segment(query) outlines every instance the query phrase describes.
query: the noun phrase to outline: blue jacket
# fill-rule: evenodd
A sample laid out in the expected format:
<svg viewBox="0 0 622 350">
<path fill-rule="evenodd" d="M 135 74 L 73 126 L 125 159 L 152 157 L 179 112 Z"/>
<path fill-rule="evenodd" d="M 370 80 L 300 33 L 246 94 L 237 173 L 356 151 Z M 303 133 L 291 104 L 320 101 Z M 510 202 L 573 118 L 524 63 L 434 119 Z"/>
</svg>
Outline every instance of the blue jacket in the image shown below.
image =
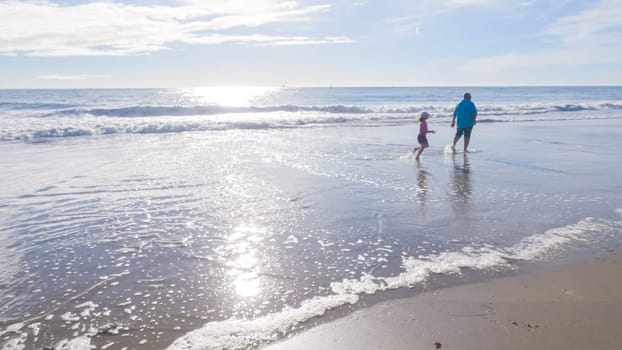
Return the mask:
<svg viewBox="0 0 622 350">
<path fill-rule="evenodd" d="M 472 126 L 476 123 L 474 117 L 472 116 L 477 115 L 477 110 L 475 104 L 471 100 L 463 99 L 456 107 L 453 114 L 457 120 L 456 125 L 457 123 L 457 128 L 467 128 Z"/>
</svg>

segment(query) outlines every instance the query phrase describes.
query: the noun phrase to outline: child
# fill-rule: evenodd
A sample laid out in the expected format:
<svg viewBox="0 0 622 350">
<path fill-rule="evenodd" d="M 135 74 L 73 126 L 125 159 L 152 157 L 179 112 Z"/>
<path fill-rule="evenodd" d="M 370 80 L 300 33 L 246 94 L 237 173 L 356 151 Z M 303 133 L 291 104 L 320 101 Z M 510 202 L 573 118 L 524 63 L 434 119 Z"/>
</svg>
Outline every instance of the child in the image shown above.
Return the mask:
<svg viewBox="0 0 622 350">
<path fill-rule="evenodd" d="M 413 148 L 413 154 L 417 153 L 415 159 L 418 160 L 421 154 L 425 148 L 429 147 L 427 137 L 427 133 L 436 133 L 432 130 L 428 130 L 427 119 L 431 116 L 427 112 L 423 111 L 417 119 L 420 123 L 419 134 L 417 138 L 420 146 Z"/>
</svg>

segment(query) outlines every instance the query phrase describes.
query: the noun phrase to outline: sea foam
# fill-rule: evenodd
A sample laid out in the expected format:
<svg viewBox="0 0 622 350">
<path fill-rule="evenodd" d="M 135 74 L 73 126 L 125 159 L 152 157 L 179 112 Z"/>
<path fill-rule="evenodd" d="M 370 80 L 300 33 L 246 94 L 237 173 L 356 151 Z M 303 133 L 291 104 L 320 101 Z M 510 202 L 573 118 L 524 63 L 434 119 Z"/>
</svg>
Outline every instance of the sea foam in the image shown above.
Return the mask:
<svg viewBox="0 0 622 350">
<path fill-rule="evenodd" d="M 425 110 L 433 115 L 431 123 L 448 123 L 453 113 L 454 104 L 388 105 L 324 105 L 310 106 L 290 104 L 270 106 L 241 106 L 237 107 L 214 105 L 180 106 L 135 106 L 100 108 L 66 108 L 75 106 L 59 104 L 0 103 L 0 141 L 30 140 L 34 139 L 51 138 L 83 137 L 96 135 L 178 133 L 185 132 L 235 130 L 276 129 L 337 125 L 368 126 L 401 125 L 414 123 L 417 115 Z M 503 104 L 478 104 L 479 123 L 548 121 L 619 118 L 622 104 L 615 102 L 585 102 L 574 104 L 551 103 Z"/>
<path fill-rule="evenodd" d="M 168 349 L 173 350 L 228 349 L 244 349 L 277 339 L 282 334 L 313 317 L 321 316 L 327 311 L 343 305 L 356 303 L 362 294 L 372 294 L 387 290 L 415 286 L 425 281 L 433 274 L 459 274 L 465 269 L 488 270 L 507 266 L 513 260 L 533 260 L 545 257 L 547 253 L 554 252 L 572 243 L 588 240 L 592 237 L 620 231 L 619 224 L 600 219 L 586 218 L 575 224 L 549 230 L 543 233 L 530 236 L 513 246 L 505 248 L 496 248 L 491 246 L 479 247 L 465 247 L 461 251 L 447 252 L 415 258 L 405 257 L 402 264 L 404 271 L 397 276 L 389 277 L 381 277 L 365 274 L 357 279 L 346 279 L 331 284 L 334 295 L 318 297 L 305 301 L 297 308 L 286 307 L 284 310 L 252 320 L 230 319 L 218 322 L 211 322 L 196 330 L 192 331 L 177 339 Z"/>
<path fill-rule="evenodd" d="M 253 319 L 244 319 L 232 318 L 222 321 L 209 322 L 198 329 L 189 332 L 174 341 L 168 348 L 169 350 L 232 349 L 247 349 L 276 340 L 299 325 L 330 310 L 346 305 L 356 304 L 364 294 L 372 294 L 393 289 L 417 286 L 426 281 L 431 275 L 442 274 L 446 275 L 459 274 L 467 269 L 480 270 L 494 270 L 512 268 L 511 262 L 516 260 L 531 261 L 557 254 L 572 245 L 587 242 L 595 238 L 622 233 L 622 222 L 591 218 L 585 218 L 576 223 L 528 236 L 512 246 L 506 247 L 495 247 L 490 245 L 468 246 L 456 251 L 449 251 L 417 257 L 402 257 L 402 272 L 394 276 L 375 276 L 371 274 L 364 274 L 359 278 L 331 282 L 332 294 L 324 296 L 318 296 L 304 301 L 297 307 L 287 306 L 280 311 Z M 0 334 L 11 335 L 2 350 L 24 350 L 28 334 L 38 333 L 38 326 L 16 323 L 7 327 L 6 331 Z M 92 328 L 86 333 L 75 338 L 59 340 L 54 346 L 58 349 L 92 349 L 91 339 L 98 331 Z M 68 312 L 59 317 L 65 322 L 72 323 L 76 329 L 80 327 L 82 322 L 78 315 Z M 86 318 L 98 305 L 91 302 L 85 302 L 76 306 Z M 618 208 L 615 213 L 622 215 L 622 209 Z"/>
<path fill-rule="evenodd" d="M 120 108 L 62 109 L 46 115 L 44 117 L 65 116 L 84 116 L 88 115 L 102 117 L 132 117 L 136 118 L 145 117 L 171 116 L 221 115 L 246 113 L 251 114 L 281 112 L 316 112 L 334 114 L 408 114 L 419 113 L 424 110 L 443 114 L 453 113 L 455 105 L 390 105 L 368 106 L 346 105 L 308 106 L 287 104 L 289 105 L 263 106 L 244 106 L 236 107 L 215 105 L 197 106 L 132 106 Z M 541 114 L 549 112 L 566 112 L 612 110 L 622 110 L 622 104 L 610 103 L 585 103 L 581 104 L 536 103 L 532 104 L 522 104 L 482 105 L 478 106 L 478 112 L 490 115 L 525 114 Z"/>
<path fill-rule="evenodd" d="M 50 120 L 39 124 L 39 129 L 17 123 L 4 126 L 0 125 L 0 141 L 22 141 L 82 137 L 102 135 L 127 134 L 163 134 L 193 132 L 202 132 L 236 130 L 266 130 L 287 129 L 309 127 L 321 127 L 341 125 L 370 127 L 404 125 L 414 123 L 414 115 L 406 115 L 400 118 L 390 117 L 383 118 L 367 115 L 361 117 L 339 116 L 299 116 L 285 116 L 281 119 L 249 120 L 237 120 L 239 121 L 197 119 L 198 117 L 186 120 L 172 120 L 168 119 L 150 120 L 141 119 L 136 121 L 120 120 L 95 120 L 87 118 L 78 121 L 70 120 Z M 544 118 L 519 118 L 515 117 L 483 118 L 478 123 L 536 122 L 541 121 L 553 121 L 610 119 L 608 116 L 584 116 L 580 118 L 566 118 L 559 116 L 551 116 Z M 449 122 L 449 117 L 437 117 L 436 123 Z"/>
</svg>

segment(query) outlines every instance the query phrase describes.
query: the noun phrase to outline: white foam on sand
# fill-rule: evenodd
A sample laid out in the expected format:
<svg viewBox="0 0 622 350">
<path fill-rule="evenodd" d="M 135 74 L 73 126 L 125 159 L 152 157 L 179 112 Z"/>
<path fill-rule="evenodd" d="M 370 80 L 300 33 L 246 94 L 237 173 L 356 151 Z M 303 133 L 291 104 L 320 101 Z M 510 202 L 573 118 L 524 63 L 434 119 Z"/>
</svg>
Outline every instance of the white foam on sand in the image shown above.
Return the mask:
<svg viewBox="0 0 622 350">
<path fill-rule="evenodd" d="M 75 338 L 62 340 L 57 343 L 54 349 L 61 350 L 88 350 L 96 348 L 91 343 L 91 335 L 85 335 Z"/>
<path fill-rule="evenodd" d="M 314 317 L 319 317 L 327 311 L 343 305 L 354 304 L 359 301 L 361 294 L 371 294 L 392 289 L 415 286 L 425 282 L 432 274 L 459 274 L 465 269 L 488 270 L 507 267 L 512 260 L 535 260 L 560 251 L 574 243 L 588 242 L 595 237 L 622 233 L 622 222 L 609 220 L 586 218 L 574 224 L 548 230 L 543 233 L 528 236 L 513 246 L 501 248 L 486 245 L 477 247 L 468 246 L 458 251 L 435 254 L 417 257 L 404 257 L 402 262 L 403 272 L 395 276 L 381 278 L 367 273 L 357 279 L 346 279 L 331 283 L 333 294 L 303 301 L 299 307 L 286 307 L 281 311 L 251 320 L 232 318 L 224 321 L 210 322 L 196 330 L 189 332 L 176 340 L 168 349 L 172 350 L 225 349 L 245 349 L 275 340 L 296 326 Z M 7 327 L 3 334 L 8 338 L 1 350 L 24 350 L 29 333 L 36 337 L 39 332 L 39 324 L 28 325 L 30 332 L 25 330 L 26 323 L 17 323 Z M 94 349 L 90 339 L 98 332 L 92 329 L 77 338 L 60 340 L 55 346 L 56 350 L 85 350 Z M 81 315 L 88 318 L 98 305 L 91 302 L 86 302 L 75 307 L 83 310 Z M 63 321 L 71 323 L 79 320 L 80 316 L 68 312 L 60 316 Z M 622 209 L 618 208 L 615 212 L 622 215 Z"/>
<path fill-rule="evenodd" d="M 586 218 L 575 224 L 569 225 L 564 227 L 551 229 L 542 234 L 536 234 L 525 238 L 518 244 L 506 250 L 508 254 L 507 257 L 511 259 L 526 260 L 533 260 L 539 258 L 545 253 L 549 251 L 557 250 L 571 242 L 584 242 L 597 235 L 602 235 L 614 230 L 619 230 L 611 221 L 590 218 Z"/>
<path fill-rule="evenodd" d="M 66 322 L 67 323 L 78 321 L 80 320 L 80 317 L 70 312 L 66 312 L 60 316 L 62 320 Z"/>
<path fill-rule="evenodd" d="M 54 349 L 59 350 L 90 350 L 95 348 L 95 346 L 91 345 L 91 339 L 96 333 L 96 329 L 90 329 L 86 334 L 70 339 L 64 339 L 55 344 Z M 26 349 L 26 342 L 29 336 L 29 332 L 22 330 L 25 324 L 21 323 L 9 327 L 11 332 L 16 332 L 16 336 L 9 340 L 2 346 L 2 350 L 21 350 Z M 36 337 L 39 333 L 40 323 L 34 323 L 28 326 L 32 331 L 33 335 Z M 17 331 L 21 330 L 21 332 Z"/>
<path fill-rule="evenodd" d="M 423 282 L 432 274 L 457 274 L 466 269 L 488 270 L 506 266 L 513 260 L 533 260 L 541 258 L 570 244 L 588 240 L 593 237 L 613 233 L 620 233 L 620 225 L 604 220 L 586 218 L 575 224 L 549 230 L 543 233 L 530 236 L 513 246 L 505 248 L 496 248 L 491 246 L 475 247 L 466 247 L 456 252 L 448 252 L 416 258 L 408 257 L 403 258 L 403 272 L 396 276 L 388 277 L 377 277 L 367 273 L 358 279 L 345 279 L 331 284 L 334 294 L 304 301 L 299 308 L 287 307 L 282 311 L 251 320 L 235 319 L 207 323 L 202 328 L 192 331 L 177 339 L 168 349 L 172 350 L 209 349 L 244 349 L 276 339 L 279 335 L 291 330 L 293 326 L 322 315 L 329 310 L 343 305 L 356 303 L 362 294 L 373 294 L 380 291 L 418 285 Z"/>
<path fill-rule="evenodd" d="M 85 318 L 90 316 L 91 312 L 93 312 L 98 306 L 98 305 L 92 302 L 89 301 L 76 306 L 74 307 L 77 308 L 84 308 L 84 309 L 80 314 L 81 317 Z"/>
<path fill-rule="evenodd" d="M 27 333 L 21 333 L 18 337 L 11 339 L 5 343 L 5 344 L 2 349 L 5 350 L 21 350 L 25 349 L 25 342 L 27 338 Z"/>
<path fill-rule="evenodd" d="M 0 336 L 1 336 L 7 333 L 17 332 L 25 326 L 25 323 L 23 322 L 18 322 L 20 323 L 15 323 L 8 326 L 6 328 L 4 331 L 0 331 Z"/>
<path fill-rule="evenodd" d="M 251 346 L 275 339 L 279 334 L 289 330 L 291 326 L 305 321 L 313 317 L 321 316 L 328 310 L 343 305 L 357 303 L 359 296 L 352 294 L 337 294 L 328 296 L 315 298 L 304 301 L 299 308 L 293 308 L 287 307 L 282 311 L 252 320 L 229 319 L 224 321 L 208 323 L 201 328 L 190 332 L 177 339 L 168 349 L 245 349 Z"/>
</svg>

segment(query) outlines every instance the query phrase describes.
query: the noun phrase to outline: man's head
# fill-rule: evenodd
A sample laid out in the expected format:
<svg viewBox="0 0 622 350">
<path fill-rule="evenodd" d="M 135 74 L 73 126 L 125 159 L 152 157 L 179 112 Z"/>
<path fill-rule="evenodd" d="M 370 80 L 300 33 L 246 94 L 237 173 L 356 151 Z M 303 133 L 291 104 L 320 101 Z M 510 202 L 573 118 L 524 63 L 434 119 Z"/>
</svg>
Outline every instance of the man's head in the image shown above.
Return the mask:
<svg viewBox="0 0 622 350">
<path fill-rule="evenodd" d="M 469 100 L 471 99 L 471 94 L 468 92 L 467 91 L 464 95 L 464 99 Z"/>
</svg>

